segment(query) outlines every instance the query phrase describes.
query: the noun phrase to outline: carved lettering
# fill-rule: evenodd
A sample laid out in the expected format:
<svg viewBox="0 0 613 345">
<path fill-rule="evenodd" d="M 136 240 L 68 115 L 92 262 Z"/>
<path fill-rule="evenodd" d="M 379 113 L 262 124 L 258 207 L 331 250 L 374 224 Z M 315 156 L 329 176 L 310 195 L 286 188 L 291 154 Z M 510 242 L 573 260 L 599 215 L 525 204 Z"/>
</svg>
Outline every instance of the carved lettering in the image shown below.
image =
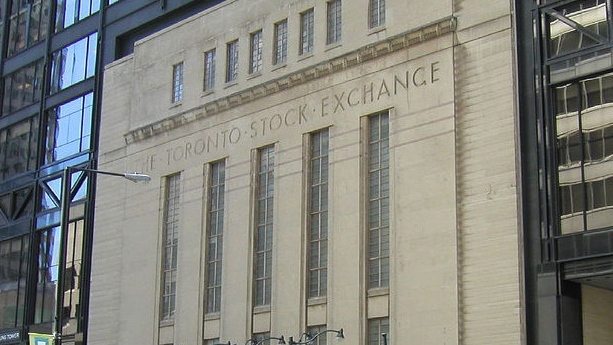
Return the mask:
<svg viewBox="0 0 613 345">
<path fill-rule="evenodd" d="M 308 106 L 309 105 L 305 104 L 300 106 L 299 105 L 300 123 L 307 123 L 306 110 Z"/>
<path fill-rule="evenodd" d="M 434 83 L 438 81 L 440 79 L 435 75 L 439 70 L 439 68 L 435 66 L 437 66 L 440 62 L 438 61 L 436 61 L 430 64 L 431 83 Z"/>
<path fill-rule="evenodd" d="M 329 97 L 323 97 L 321 101 L 321 116 L 323 117 L 328 115 L 328 111 L 327 110 L 329 103 L 328 104 Z"/>
<path fill-rule="evenodd" d="M 347 99 L 347 102 L 350 107 L 353 107 L 359 105 L 359 98 L 355 99 L 354 100 L 354 95 L 357 93 L 359 93 L 359 89 L 355 88 L 349 92 Z M 352 100 L 353 98 L 353 102 Z"/>
<path fill-rule="evenodd" d="M 394 94 L 395 96 L 398 92 L 398 85 L 399 85 L 406 91 L 408 91 L 409 83 L 409 77 L 410 71 L 409 73 L 408 69 L 404 75 L 405 78 L 404 81 L 400 79 L 398 75 L 394 75 Z"/>
<path fill-rule="evenodd" d="M 387 95 L 385 96 L 390 97 L 390 93 L 386 83 L 385 80 L 382 80 L 381 87 L 380 85 L 379 92 L 377 98 L 379 101 L 382 96 L 383 95 Z"/>
<path fill-rule="evenodd" d="M 342 100 L 345 93 L 343 91 L 340 95 L 340 96 L 337 94 L 334 95 L 334 97 L 336 101 L 336 105 L 334 109 L 333 113 L 336 113 L 339 109 L 343 111 L 346 109 L 343 107 Z"/>
<path fill-rule="evenodd" d="M 367 95 L 370 95 L 370 100 L 371 104 L 374 100 L 373 85 L 372 81 L 371 83 L 363 85 L 363 104 L 367 104 Z"/>
<path fill-rule="evenodd" d="M 277 130 L 282 127 L 283 121 L 280 115 L 278 114 L 274 114 L 276 115 L 273 115 L 270 121 L 270 130 Z"/>
<path fill-rule="evenodd" d="M 236 144 L 240 141 L 241 133 L 240 129 L 235 127 L 230 131 L 229 136 L 229 143 L 232 144 Z"/>
<path fill-rule="evenodd" d="M 155 154 L 150 154 L 134 162 L 135 171 L 151 172 L 158 168 L 159 162 L 168 165 L 181 161 L 190 160 L 199 157 L 207 161 L 206 154 L 224 149 L 229 145 L 237 145 L 246 140 L 266 136 L 273 132 L 303 125 L 309 122 L 312 116 L 323 117 L 346 113 L 357 106 L 371 104 L 398 95 L 406 94 L 412 89 L 423 89 L 440 81 L 441 66 L 438 60 L 421 65 L 416 65 L 393 75 L 384 76 L 377 80 L 372 79 L 359 85 L 354 85 L 349 89 L 338 89 L 325 95 L 318 99 L 307 100 L 297 105 L 283 104 L 275 108 L 275 112 L 262 115 L 252 120 L 246 128 L 239 126 L 231 126 L 224 129 L 209 132 L 203 131 L 199 136 L 175 146 L 165 148 L 165 153 L 159 157 Z"/>
<path fill-rule="evenodd" d="M 413 73 L 412 79 L 413 83 L 414 86 L 419 87 L 425 85 L 426 85 L 426 81 L 424 77 L 423 76 L 424 72 L 424 68 L 422 67 L 418 67 Z"/>
</svg>

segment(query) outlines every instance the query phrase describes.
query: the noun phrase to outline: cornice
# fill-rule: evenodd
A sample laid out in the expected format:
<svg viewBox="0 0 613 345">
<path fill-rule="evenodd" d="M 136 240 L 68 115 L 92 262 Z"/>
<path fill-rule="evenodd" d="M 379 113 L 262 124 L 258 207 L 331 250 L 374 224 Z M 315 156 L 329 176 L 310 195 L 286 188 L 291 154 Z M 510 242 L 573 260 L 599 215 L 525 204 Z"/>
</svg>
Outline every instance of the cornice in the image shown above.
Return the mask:
<svg viewBox="0 0 613 345">
<path fill-rule="evenodd" d="M 439 37 L 456 31 L 456 17 L 450 16 L 429 24 L 363 47 L 318 64 L 312 65 L 308 67 L 286 75 L 240 91 L 228 96 L 223 97 L 169 117 L 135 129 L 130 131 L 124 135 L 125 140 L 127 145 L 144 140 L 202 118 L 213 115 L 270 95 L 286 90 L 369 61 Z"/>
</svg>

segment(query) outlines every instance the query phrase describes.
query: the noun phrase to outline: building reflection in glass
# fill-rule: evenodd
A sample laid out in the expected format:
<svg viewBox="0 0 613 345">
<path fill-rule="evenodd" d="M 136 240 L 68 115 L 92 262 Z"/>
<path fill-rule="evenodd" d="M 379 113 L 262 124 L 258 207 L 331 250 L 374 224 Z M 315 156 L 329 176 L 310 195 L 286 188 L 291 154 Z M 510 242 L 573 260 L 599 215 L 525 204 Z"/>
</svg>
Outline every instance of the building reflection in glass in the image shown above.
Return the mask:
<svg viewBox="0 0 613 345">
<path fill-rule="evenodd" d="M 595 230 L 608 226 L 613 216 L 613 74 L 608 74 L 555 88 L 556 103 L 557 107 L 556 126 L 558 169 L 559 205 L 560 222 L 562 234 L 580 231 Z"/>
<path fill-rule="evenodd" d="M 38 269 L 35 314 L 34 324 L 48 324 L 49 330 L 53 321 L 56 302 L 58 277 L 60 261 L 60 227 L 53 227 L 39 232 Z M 63 307 L 62 311 L 64 335 L 77 333 L 78 328 L 81 276 L 81 272 L 83 241 L 83 219 L 69 224 L 66 235 L 66 259 L 64 269 Z"/>
</svg>

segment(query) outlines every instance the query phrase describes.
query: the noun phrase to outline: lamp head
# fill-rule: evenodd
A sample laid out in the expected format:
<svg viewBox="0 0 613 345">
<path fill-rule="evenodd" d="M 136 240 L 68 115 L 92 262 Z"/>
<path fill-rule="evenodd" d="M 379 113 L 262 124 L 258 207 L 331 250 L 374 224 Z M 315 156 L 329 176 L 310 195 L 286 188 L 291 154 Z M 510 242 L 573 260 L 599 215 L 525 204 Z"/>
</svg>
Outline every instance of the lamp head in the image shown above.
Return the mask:
<svg viewBox="0 0 613 345">
<path fill-rule="evenodd" d="M 139 173 L 125 173 L 124 176 L 127 179 L 133 182 L 144 182 L 146 183 L 150 181 L 151 179 L 152 178 L 148 175 Z"/>
</svg>

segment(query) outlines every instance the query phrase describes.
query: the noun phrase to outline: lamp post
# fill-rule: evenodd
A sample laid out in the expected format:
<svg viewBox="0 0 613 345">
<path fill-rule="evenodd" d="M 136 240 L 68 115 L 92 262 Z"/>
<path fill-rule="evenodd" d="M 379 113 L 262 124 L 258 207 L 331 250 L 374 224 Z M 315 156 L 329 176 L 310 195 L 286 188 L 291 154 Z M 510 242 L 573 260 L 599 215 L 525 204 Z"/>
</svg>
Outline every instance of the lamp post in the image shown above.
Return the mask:
<svg viewBox="0 0 613 345">
<path fill-rule="evenodd" d="M 139 173 L 118 173 L 78 167 L 68 166 L 63 169 L 61 185 L 60 216 L 60 234 L 59 238 L 60 242 L 59 254 L 58 271 L 56 287 L 56 296 L 53 324 L 53 333 L 54 345 L 61 345 L 62 341 L 64 290 L 64 273 L 66 262 L 67 232 L 70 219 L 70 206 L 72 199 L 71 182 L 72 172 L 81 171 L 90 174 L 98 174 L 123 177 L 133 182 L 147 182 L 151 180 L 150 176 Z"/>
<path fill-rule="evenodd" d="M 305 345 L 312 344 L 319 337 L 326 333 L 336 333 L 335 338 L 339 340 L 344 339 L 344 335 L 343 328 L 337 330 L 324 330 L 312 336 L 308 333 L 303 333 L 298 340 L 294 342 L 293 337 L 290 336 L 287 343 L 286 342 L 284 336 L 278 337 L 271 337 L 259 340 L 255 339 L 248 339 L 245 343 L 245 345 L 260 345 L 269 340 L 278 340 L 278 345 Z M 226 343 L 217 343 L 213 345 L 232 345 L 230 341 Z M 303 336 L 306 336 L 304 340 L 302 340 Z"/>
</svg>

